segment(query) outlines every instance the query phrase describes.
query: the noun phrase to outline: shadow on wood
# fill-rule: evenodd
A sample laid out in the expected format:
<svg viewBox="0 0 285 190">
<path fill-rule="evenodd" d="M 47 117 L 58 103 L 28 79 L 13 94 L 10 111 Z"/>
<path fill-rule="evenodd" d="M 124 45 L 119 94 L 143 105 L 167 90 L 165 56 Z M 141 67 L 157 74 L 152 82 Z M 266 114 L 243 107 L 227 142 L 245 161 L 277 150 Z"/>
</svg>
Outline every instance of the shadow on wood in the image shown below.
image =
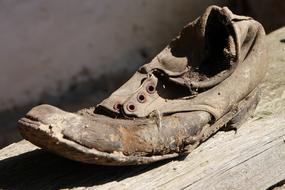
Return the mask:
<svg viewBox="0 0 285 190">
<path fill-rule="evenodd" d="M 165 164 L 171 160 L 158 162 L 150 165 L 132 166 L 105 166 L 91 165 L 68 160 L 40 149 L 37 149 L 32 151 L 24 153 L 20 155 L 8 158 L 0 161 L 0 189 L 44 189 L 42 188 L 53 189 L 81 187 L 90 187 L 107 183 L 111 181 L 119 181 L 131 177 L 133 177 L 149 170 L 151 170 Z M 181 157 L 176 160 L 184 159 Z"/>
</svg>

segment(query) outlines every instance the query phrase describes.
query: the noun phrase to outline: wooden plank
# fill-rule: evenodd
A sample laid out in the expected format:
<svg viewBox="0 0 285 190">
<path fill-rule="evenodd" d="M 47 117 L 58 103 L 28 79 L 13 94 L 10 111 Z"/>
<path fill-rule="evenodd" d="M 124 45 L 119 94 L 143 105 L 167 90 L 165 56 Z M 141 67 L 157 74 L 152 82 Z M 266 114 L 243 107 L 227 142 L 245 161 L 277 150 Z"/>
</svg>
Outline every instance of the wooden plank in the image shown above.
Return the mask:
<svg viewBox="0 0 285 190">
<path fill-rule="evenodd" d="M 147 189 L 220 189 L 267 189 L 284 180 L 285 174 L 285 74 L 285 27 L 267 36 L 269 52 L 269 67 L 266 79 L 262 85 L 262 98 L 254 117 L 246 123 L 237 131 L 219 132 L 186 157 L 170 161 L 166 161 L 144 166 L 114 167 L 107 167 L 83 164 L 64 159 L 46 152 L 25 141 L 13 144 L 0 151 L 0 188 L 19 189 Z"/>
</svg>

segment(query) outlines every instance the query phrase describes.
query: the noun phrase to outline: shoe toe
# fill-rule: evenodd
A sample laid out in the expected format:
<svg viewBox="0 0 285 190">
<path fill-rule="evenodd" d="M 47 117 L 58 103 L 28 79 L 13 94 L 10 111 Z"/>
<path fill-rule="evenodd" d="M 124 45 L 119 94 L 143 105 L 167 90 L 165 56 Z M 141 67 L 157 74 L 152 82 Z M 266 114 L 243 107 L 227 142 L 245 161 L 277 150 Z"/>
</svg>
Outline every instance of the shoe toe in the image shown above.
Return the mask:
<svg viewBox="0 0 285 190">
<path fill-rule="evenodd" d="M 90 148 L 94 148 L 97 150 L 105 152 L 109 152 L 120 151 L 122 150 L 122 141 L 121 134 L 118 130 L 118 128 L 114 127 L 111 126 L 99 121 L 93 122 L 84 118 L 83 123 L 85 124 L 81 125 L 70 125 L 64 128 L 62 132 L 65 138 L 76 142 L 82 145 Z"/>
<path fill-rule="evenodd" d="M 96 149 L 101 151 L 108 152 L 120 151 L 122 148 L 121 134 L 116 127 L 104 122 L 104 119 L 99 119 L 94 121 L 87 117 L 79 114 L 67 112 L 53 106 L 44 104 L 35 107 L 26 114 L 25 118 L 33 122 L 38 122 L 44 125 L 42 127 L 49 125 L 49 130 L 53 130 L 53 135 L 56 133 L 66 139 L 80 144 L 87 147 Z M 30 128 L 30 123 L 20 121 L 22 128 Z"/>
<path fill-rule="evenodd" d="M 25 117 L 26 117 L 35 121 L 38 121 L 45 124 L 52 124 L 56 122 L 66 115 L 66 112 L 55 107 L 50 105 L 43 104 L 35 107 L 27 113 Z"/>
</svg>

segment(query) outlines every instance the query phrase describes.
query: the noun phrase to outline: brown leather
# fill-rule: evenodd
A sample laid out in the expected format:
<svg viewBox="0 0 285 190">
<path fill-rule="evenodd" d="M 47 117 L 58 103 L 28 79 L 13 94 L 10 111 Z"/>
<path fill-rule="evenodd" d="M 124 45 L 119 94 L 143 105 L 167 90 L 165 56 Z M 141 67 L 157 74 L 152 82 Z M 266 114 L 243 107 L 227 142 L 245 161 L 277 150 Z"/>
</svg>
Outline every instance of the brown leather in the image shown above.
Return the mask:
<svg viewBox="0 0 285 190">
<path fill-rule="evenodd" d="M 215 6 L 210 6 L 201 17 L 184 27 L 179 36 L 177 37 L 149 63 L 142 66 L 125 84 L 94 108 L 80 110 L 78 113 L 69 113 L 48 105 L 42 105 L 34 108 L 23 118 L 19 122 L 19 128 L 23 136 L 35 144 L 69 158 L 90 163 L 95 163 L 112 165 L 148 163 L 159 160 L 173 157 L 192 150 L 223 126 L 231 121 L 237 122 L 237 118 L 244 117 L 248 110 L 253 110 L 258 100 L 256 90 L 266 71 L 266 49 L 263 41 L 265 34 L 261 24 L 249 17 L 235 15 L 226 7 L 222 8 Z"/>
</svg>

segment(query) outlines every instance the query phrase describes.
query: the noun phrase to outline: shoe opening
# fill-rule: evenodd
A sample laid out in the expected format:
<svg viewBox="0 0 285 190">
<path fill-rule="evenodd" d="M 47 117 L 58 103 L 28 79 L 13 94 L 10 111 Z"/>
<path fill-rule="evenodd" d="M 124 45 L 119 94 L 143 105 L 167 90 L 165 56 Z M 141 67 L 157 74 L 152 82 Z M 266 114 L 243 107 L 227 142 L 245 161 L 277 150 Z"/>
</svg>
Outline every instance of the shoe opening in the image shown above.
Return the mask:
<svg viewBox="0 0 285 190">
<path fill-rule="evenodd" d="M 230 70 L 237 58 L 236 53 L 236 47 L 234 39 L 234 32 L 230 22 L 228 22 L 227 16 L 222 14 L 219 10 L 213 9 L 208 16 L 205 26 L 205 30 L 204 35 L 201 31 L 200 25 L 197 23 L 186 26 L 183 30 L 178 38 L 174 39 L 170 45 L 172 56 L 179 57 L 186 57 L 190 68 L 190 72 L 194 72 L 199 74 L 201 80 L 212 77 L 223 71 Z M 199 20 L 195 21 L 199 23 Z"/>
</svg>

